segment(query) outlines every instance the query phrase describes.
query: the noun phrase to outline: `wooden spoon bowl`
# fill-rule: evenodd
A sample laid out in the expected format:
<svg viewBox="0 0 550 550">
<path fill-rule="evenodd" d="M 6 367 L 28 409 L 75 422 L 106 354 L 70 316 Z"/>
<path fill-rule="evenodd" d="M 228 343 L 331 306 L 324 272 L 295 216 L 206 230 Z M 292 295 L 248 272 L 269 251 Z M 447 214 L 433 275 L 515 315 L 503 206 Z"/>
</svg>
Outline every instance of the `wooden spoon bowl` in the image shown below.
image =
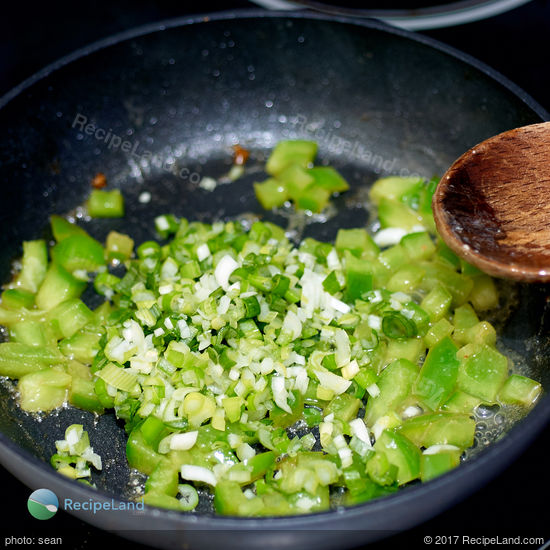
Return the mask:
<svg viewBox="0 0 550 550">
<path fill-rule="evenodd" d="M 527 282 L 550 282 L 550 121 L 514 129 L 495 136 L 470 149 L 455 162 L 444 175 L 437 188 L 432 203 L 436 225 L 442 238 L 454 252 L 476 267 L 493 276 Z"/>
</svg>

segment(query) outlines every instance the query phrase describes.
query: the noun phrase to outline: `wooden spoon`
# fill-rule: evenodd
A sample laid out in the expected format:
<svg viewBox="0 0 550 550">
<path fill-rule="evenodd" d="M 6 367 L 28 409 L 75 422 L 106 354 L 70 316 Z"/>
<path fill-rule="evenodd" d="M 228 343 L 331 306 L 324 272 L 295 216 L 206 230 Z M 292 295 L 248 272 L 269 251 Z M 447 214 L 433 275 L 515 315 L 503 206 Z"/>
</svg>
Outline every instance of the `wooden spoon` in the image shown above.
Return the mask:
<svg viewBox="0 0 550 550">
<path fill-rule="evenodd" d="M 437 228 L 442 238 L 454 252 L 476 267 L 493 276 L 527 282 L 550 282 L 550 121 L 523 127 L 504 132 L 477 145 L 460 157 L 443 176 L 435 192 L 432 205 Z"/>
</svg>

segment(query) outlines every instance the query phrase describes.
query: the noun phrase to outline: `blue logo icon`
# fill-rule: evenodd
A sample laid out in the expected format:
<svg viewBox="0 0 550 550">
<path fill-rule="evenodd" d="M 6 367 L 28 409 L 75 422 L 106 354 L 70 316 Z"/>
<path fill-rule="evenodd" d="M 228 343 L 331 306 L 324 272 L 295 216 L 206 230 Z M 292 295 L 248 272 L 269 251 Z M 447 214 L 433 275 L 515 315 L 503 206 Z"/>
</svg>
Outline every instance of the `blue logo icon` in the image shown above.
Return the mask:
<svg viewBox="0 0 550 550">
<path fill-rule="evenodd" d="M 59 503 L 56 495 L 51 491 L 45 488 L 34 491 L 30 496 L 27 503 L 28 509 L 31 515 L 37 519 L 42 520 L 49 519 L 55 515 L 59 507 Z"/>
</svg>

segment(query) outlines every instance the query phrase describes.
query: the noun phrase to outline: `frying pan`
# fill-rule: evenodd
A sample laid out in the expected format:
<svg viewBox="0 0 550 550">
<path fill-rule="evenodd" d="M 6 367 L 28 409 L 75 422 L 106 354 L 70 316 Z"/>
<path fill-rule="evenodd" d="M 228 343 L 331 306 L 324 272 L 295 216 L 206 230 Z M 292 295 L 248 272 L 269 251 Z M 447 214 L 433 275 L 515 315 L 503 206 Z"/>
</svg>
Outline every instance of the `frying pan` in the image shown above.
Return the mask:
<svg viewBox="0 0 550 550">
<path fill-rule="evenodd" d="M 300 13 L 286 14 L 247 11 L 168 21 L 118 35 L 81 50 L 40 72 L 0 100 L 0 145 L 1 185 L 0 280 L 8 280 L 11 261 L 21 253 L 21 240 L 47 236 L 48 215 L 68 212 L 78 217 L 95 173 L 105 172 L 110 187 L 120 187 L 126 197 L 127 213 L 125 219 L 82 222 L 93 235 L 102 240 L 112 228 L 133 235 L 138 243 L 152 236 L 153 217 L 166 212 L 206 221 L 254 214 L 287 226 L 290 219 L 259 209 L 250 183 L 259 178 L 266 153 L 279 139 L 300 137 L 319 141 L 321 162 L 330 162 L 349 180 L 352 190 L 335 200 L 335 212 L 324 222 L 307 224 L 300 235 L 332 240 L 338 227 L 353 227 L 371 223 L 364 190 L 382 173 L 440 175 L 451 162 L 472 145 L 506 129 L 548 119 L 548 114 L 522 91 L 485 66 L 445 46 L 376 21 Z M 70 408 L 36 418 L 19 411 L 9 382 L 0 384 L 0 462 L 31 488 L 49 487 L 61 502 L 95 502 L 104 509 L 68 511 L 92 524 L 161 548 L 307 548 L 352 547 L 418 524 L 460 500 L 502 470 L 534 439 L 550 417 L 550 400 L 545 395 L 532 411 L 502 435 L 508 421 L 489 423 L 494 411 L 486 410 L 488 430 L 479 440 L 473 456 L 457 469 L 434 480 L 355 507 L 299 517 L 250 519 L 213 516 L 205 502 L 197 513 L 185 514 L 156 509 L 122 510 L 140 480 L 126 467 L 124 430 L 111 414 L 95 419 L 91 414 Z M 501 345 L 515 357 L 524 357 L 521 370 L 549 385 L 546 287 L 515 286 L 505 291 L 515 297 L 509 318 L 501 322 Z M 84 423 L 95 450 L 103 456 L 104 471 L 94 478 L 97 491 L 56 474 L 47 463 L 67 424 Z M 231 166 L 231 146 L 237 142 L 252 152 L 246 176 L 209 192 L 198 186 L 202 177 L 222 177 Z M 153 196 L 149 204 L 139 201 L 144 190 Z M 499 439 L 486 447 L 485 436 Z"/>
</svg>

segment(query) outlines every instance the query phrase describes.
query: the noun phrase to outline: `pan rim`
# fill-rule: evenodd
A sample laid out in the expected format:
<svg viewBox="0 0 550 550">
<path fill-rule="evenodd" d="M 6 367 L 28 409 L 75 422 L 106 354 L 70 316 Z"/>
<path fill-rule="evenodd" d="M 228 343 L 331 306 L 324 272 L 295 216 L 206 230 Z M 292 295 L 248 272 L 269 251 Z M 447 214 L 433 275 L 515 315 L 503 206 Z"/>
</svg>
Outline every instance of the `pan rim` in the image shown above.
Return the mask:
<svg viewBox="0 0 550 550">
<path fill-rule="evenodd" d="M 341 23 L 384 31 L 428 46 L 457 59 L 479 70 L 520 98 L 525 104 L 544 120 L 550 120 L 550 112 L 543 107 L 523 89 L 498 71 L 473 56 L 430 37 L 391 25 L 380 20 L 371 18 L 358 19 L 348 16 L 306 11 L 270 11 L 252 8 L 239 10 L 226 10 L 218 12 L 173 18 L 143 25 L 117 33 L 93 42 L 62 57 L 36 72 L 0 97 L 0 110 L 25 90 L 50 74 L 70 63 L 100 50 L 127 40 L 173 28 L 193 25 L 201 23 L 259 18 L 309 19 Z"/>
<path fill-rule="evenodd" d="M 379 514 L 385 510 L 391 510 L 396 503 L 416 502 L 419 494 L 425 498 L 444 490 L 448 487 L 455 486 L 454 498 L 446 500 L 445 505 L 449 507 L 472 491 L 471 485 L 480 486 L 488 482 L 499 473 L 519 455 L 544 427 L 550 417 L 550 396 L 546 395 L 527 416 L 510 429 L 504 437 L 451 472 L 424 484 L 408 487 L 403 491 L 344 509 L 293 516 L 257 518 L 245 518 L 228 516 L 183 514 L 179 512 L 147 507 L 140 517 L 163 518 L 170 521 L 174 528 L 199 529 L 258 530 L 281 529 L 334 529 L 333 522 L 344 516 L 348 518 L 365 516 L 370 513 Z M 423 44 L 452 57 L 478 70 L 507 89 L 543 120 L 550 120 L 550 113 L 521 88 L 497 71 L 468 54 L 428 37 L 395 27 L 375 19 L 354 19 L 350 17 L 308 12 L 265 11 L 260 8 L 217 12 L 210 14 L 178 17 L 133 28 L 96 41 L 65 56 L 50 64 L 22 82 L 0 98 L 0 110 L 30 87 L 67 65 L 96 52 L 130 39 L 174 28 L 212 22 L 252 19 L 256 18 L 320 20 L 330 23 L 340 23 L 379 30 Z M 74 482 L 58 474 L 47 464 L 0 432 L 0 458 L 4 459 L 8 455 L 15 455 L 70 492 L 82 495 L 82 499 L 98 498 L 125 502 L 102 490 L 96 490 Z M 491 464 L 495 456 L 501 453 L 506 454 L 506 460 Z M 132 523 L 136 519 L 128 516 L 126 523 Z"/>
</svg>

